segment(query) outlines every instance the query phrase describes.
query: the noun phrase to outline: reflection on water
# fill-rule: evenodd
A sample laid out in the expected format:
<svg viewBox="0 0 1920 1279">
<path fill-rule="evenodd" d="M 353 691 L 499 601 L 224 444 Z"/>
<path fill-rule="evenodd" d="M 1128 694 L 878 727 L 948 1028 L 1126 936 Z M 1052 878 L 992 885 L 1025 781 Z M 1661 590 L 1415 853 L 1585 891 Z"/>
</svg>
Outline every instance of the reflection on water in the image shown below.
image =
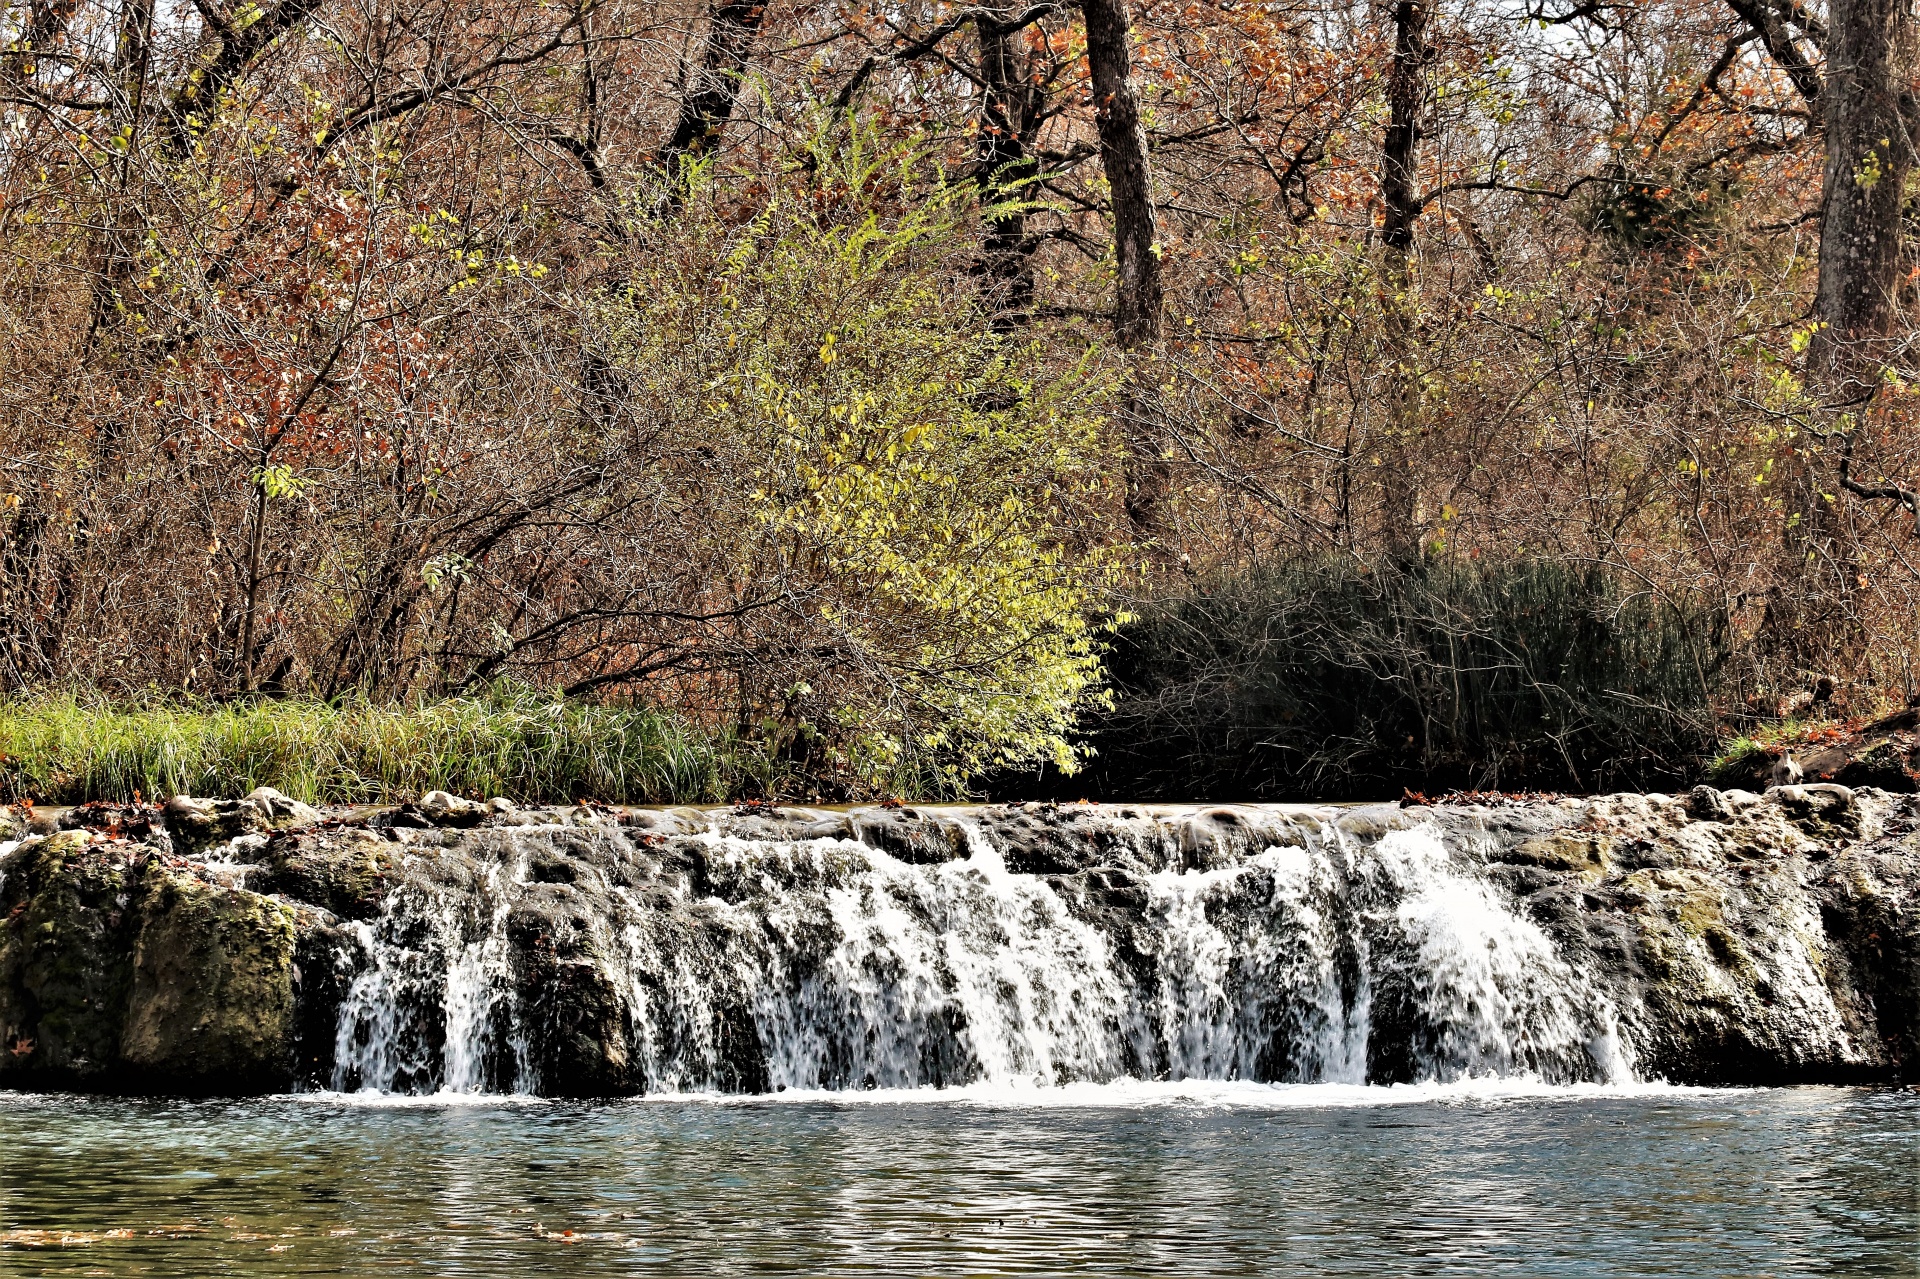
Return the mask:
<svg viewBox="0 0 1920 1279">
<path fill-rule="evenodd" d="M 1815 1089 L 1725 1092 L 1441 1088 L 1417 1090 L 1132 1087 L 1070 1093 L 827 1098 L 643 1100 L 613 1104 L 377 1104 L 337 1097 L 191 1103 L 0 1096 L 0 1273 L 13 1274 L 822 1275 L 1914 1275 L 1920 1252 L 1920 1093 Z"/>
</svg>

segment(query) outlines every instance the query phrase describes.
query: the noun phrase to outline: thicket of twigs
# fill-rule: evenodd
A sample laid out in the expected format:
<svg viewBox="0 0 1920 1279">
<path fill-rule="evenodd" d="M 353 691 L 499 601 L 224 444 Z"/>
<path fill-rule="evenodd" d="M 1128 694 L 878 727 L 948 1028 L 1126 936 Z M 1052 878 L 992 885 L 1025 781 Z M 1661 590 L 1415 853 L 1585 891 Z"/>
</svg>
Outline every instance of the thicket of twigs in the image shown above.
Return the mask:
<svg viewBox="0 0 1920 1279">
<path fill-rule="evenodd" d="M 504 681 L 650 710 L 819 794 L 963 788 L 984 771 L 1071 767 L 1089 713 L 1114 726 L 1200 690 L 1236 662 L 1233 686 L 1290 707 L 1288 681 L 1404 665 L 1419 692 L 1351 751 L 1325 704 L 1295 708 L 1327 741 L 1310 747 L 1290 728 L 1266 762 L 1306 786 L 1452 769 L 1466 783 L 1595 785 L 1641 766 L 1608 754 L 1664 724 L 1648 747 L 1661 761 L 1825 678 L 1863 710 L 1912 691 L 1915 397 L 1907 345 L 1916 278 L 1908 228 L 1915 17 L 1889 0 L 1630 0 L 1532 8 L 1473 1 L 920 4 L 629 4 L 627 0 L 0 0 L 0 692 L 114 699 L 303 697 L 346 706 L 424 705 Z M 1501 593 L 1557 590 L 1558 667 Z M 1338 635 L 1301 610 L 1302 585 L 1332 573 Z M 1100 655 L 1118 625 L 1120 690 L 1145 697 L 1109 711 Z M 1265 782 L 1224 761 L 1238 729 L 1194 747 L 1258 790 Z M 1195 703 L 1182 731 L 1243 713 Z M 1127 660 L 1160 663 L 1152 688 L 1129 683 Z"/>
</svg>

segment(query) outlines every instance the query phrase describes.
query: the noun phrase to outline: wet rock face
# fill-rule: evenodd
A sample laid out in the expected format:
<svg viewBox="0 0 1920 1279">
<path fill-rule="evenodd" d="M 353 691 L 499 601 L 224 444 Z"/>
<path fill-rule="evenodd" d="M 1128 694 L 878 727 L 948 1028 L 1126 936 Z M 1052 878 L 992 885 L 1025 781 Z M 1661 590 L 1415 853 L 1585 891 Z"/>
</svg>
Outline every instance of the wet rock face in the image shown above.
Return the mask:
<svg viewBox="0 0 1920 1279">
<path fill-rule="evenodd" d="M 1913 1075 L 1916 1063 L 1914 992 L 1920 953 L 1920 845 L 1911 834 L 1918 808 L 1913 798 L 1814 785 L 1776 788 L 1763 797 L 1738 791 L 1667 801 L 1662 797 L 1617 796 L 1591 801 L 1553 835 L 1490 851 L 1493 872 L 1552 936 L 1570 963 L 1597 973 L 1626 1007 L 1641 1073 L 1682 1082 L 1767 1083 L 1813 1080 L 1848 1082 Z"/>
<path fill-rule="evenodd" d="M 244 1092 L 296 1087 L 520 1090 L 579 1097 L 691 1088 L 859 1087 L 1146 1076 L 1385 1081 L 1517 1070 L 1556 1080 L 1660 1077 L 1700 1083 L 1914 1078 L 1920 1058 L 1920 797 L 1814 786 L 1441 808 L 1014 806 L 972 809 L 526 810 L 435 795 L 399 810 L 321 814 L 269 793 L 225 804 L 173 800 L 161 810 L 74 812 L 0 855 L 0 1086 Z"/>
<path fill-rule="evenodd" d="M 396 844 L 365 828 L 292 830 L 275 836 L 262 849 L 259 875 L 249 877 L 248 883 L 259 891 L 291 901 L 309 904 L 344 920 L 364 920 L 376 916 L 387 891 L 396 875 Z"/>
</svg>

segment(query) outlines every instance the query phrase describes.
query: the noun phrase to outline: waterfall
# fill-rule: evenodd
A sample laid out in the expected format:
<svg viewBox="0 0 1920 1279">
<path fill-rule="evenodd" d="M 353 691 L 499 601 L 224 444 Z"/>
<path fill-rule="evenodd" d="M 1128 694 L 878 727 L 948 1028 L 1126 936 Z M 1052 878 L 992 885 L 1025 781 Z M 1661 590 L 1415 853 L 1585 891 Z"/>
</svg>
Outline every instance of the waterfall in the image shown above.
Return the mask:
<svg viewBox="0 0 1920 1279">
<path fill-rule="evenodd" d="M 618 1091 L 848 1089 L 1160 1079 L 1349 1083 L 1503 1075 L 1616 1082 L 1633 1077 L 1611 1000 L 1557 953 L 1553 941 L 1476 871 L 1471 848 L 1431 824 L 1355 835 L 1328 810 L 1271 808 L 1226 821 L 1128 810 L 1038 847 L 1026 830 L 981 810 L 944 810 L 880 838 L 843 819 L 782 826 L 663 814 L 656 832 L 625 826 L 526 826 L 448 834 L 402 851 L 403 877 L 374 918 L 349 926 L 334 956 L 343 981 L 327 1087 L 405 1092 L 541 1091 L 543 1069 L 611 1073 Z"/>
<path fill-rule="evenodd" d="M 351 942 L 335 959 L 351 976 L 339 1006 L 330 1086 L 336 1090 L 485 1092 L 495 1090 L 536 1092 L 538 1081 L 522 1031 L 505 926 L 515 889 L 526 881 L 528 862 L 522 858 L 488 864 L 477 879 L 464 883 L 410 881 L 389 898 L 379 920 L 351 926 Z"/>
</svg>

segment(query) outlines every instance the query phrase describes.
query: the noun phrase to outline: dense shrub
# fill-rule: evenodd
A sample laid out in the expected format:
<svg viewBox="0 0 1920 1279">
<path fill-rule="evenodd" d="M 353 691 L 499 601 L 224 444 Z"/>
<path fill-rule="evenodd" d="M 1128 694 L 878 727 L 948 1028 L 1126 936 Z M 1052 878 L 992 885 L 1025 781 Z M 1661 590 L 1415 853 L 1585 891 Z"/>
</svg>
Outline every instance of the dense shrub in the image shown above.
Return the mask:
<svg viewBox="0 0 1920 1279">
<path fill-rule="evenodd" d="M 1110 661 L 1117 707 L 1090 724 L 1089 740 L 1097 754 L 1085 776 L 1051 783 L 1056 793 L 1134 799 L 1298 799 L 1373 798 L 1457 788 L 1591 790 L 1670 784 L 1688 775 L 1714 744 L 1713 700 L 1729 642 L 1723 616 L 1710 608 L 1631 592 L 1613 575 L 1556 562 L 1526 561 L 1491 567 L 1447 561 L 1372 571 L 1347 560 L 1272 567 L 1197 585 L 1185 595 L 1148 606 L 1119 632 Z"/>
</svg>

